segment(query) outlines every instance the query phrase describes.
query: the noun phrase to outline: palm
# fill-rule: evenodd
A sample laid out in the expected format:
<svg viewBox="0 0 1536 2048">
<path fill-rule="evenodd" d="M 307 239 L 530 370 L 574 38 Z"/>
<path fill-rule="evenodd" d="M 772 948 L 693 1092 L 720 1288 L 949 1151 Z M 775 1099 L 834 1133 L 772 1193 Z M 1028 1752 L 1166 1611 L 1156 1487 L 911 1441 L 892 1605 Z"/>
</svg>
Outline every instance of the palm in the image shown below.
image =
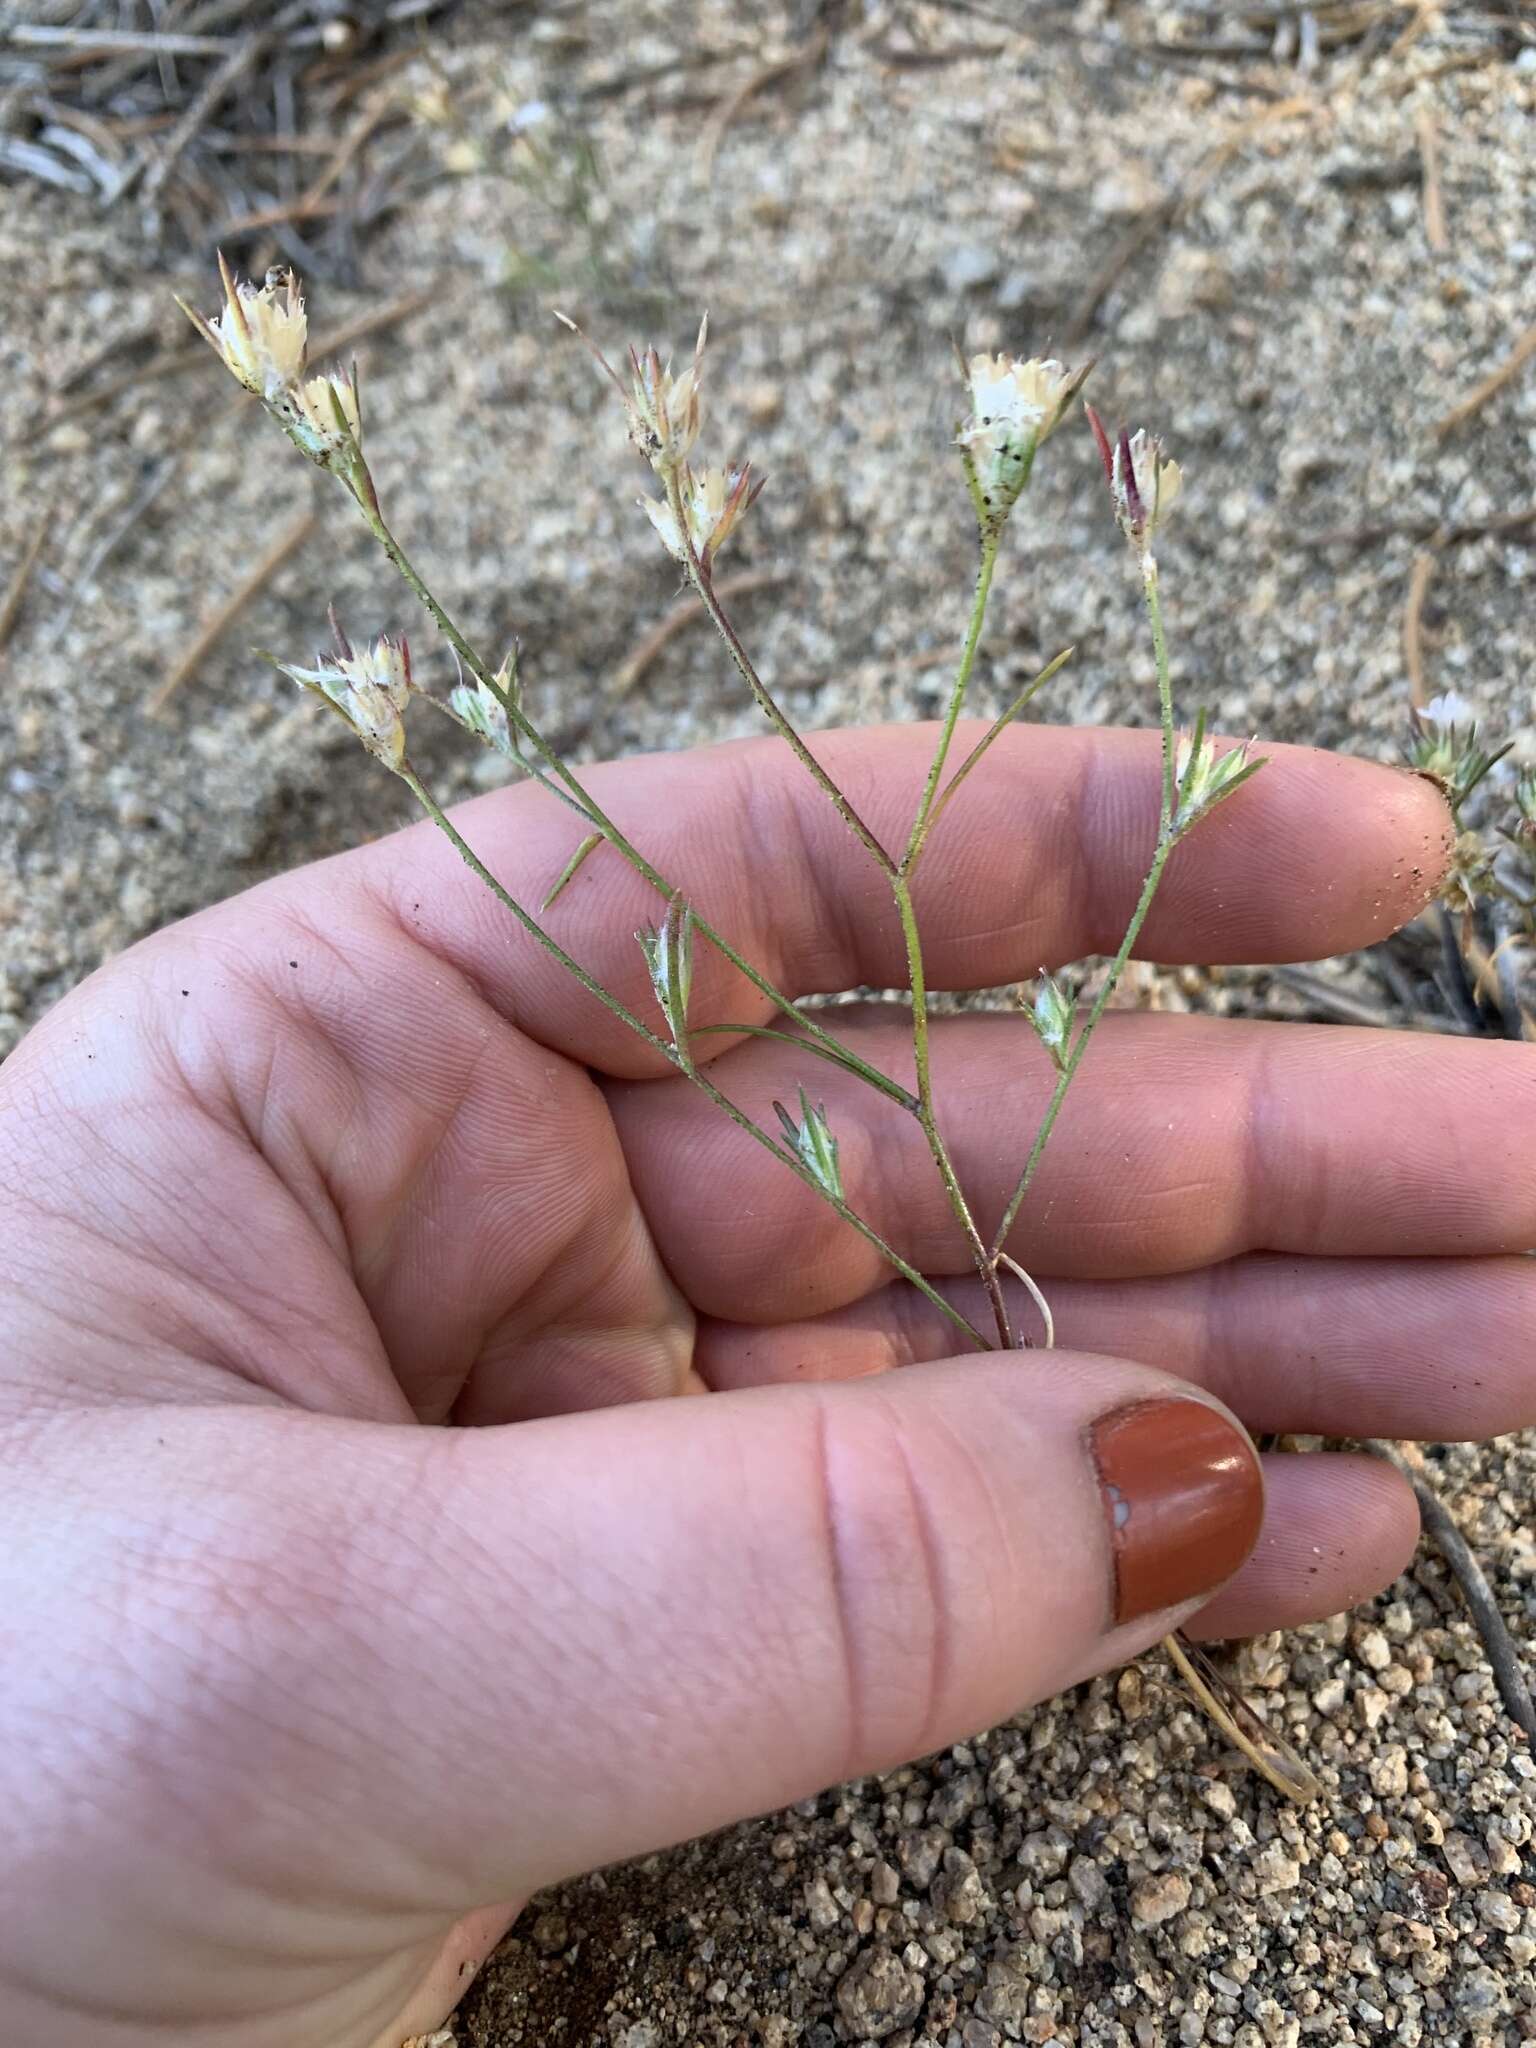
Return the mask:
<svg viewBox="0 0 1536 2048">
<path fill-rule="evenodd" d="M 97 1699 L 90 1823 L 77 1827 L 46 1771 L 5 1791 L 36 1866 L 63 1873 L 76 1912 L 99 1912 L 101 1968 L 147 2044 L 217 1956 L 240 1957 L 199 2040 L 381 2042 L 450 1938 L 421 2017 L 536 1883 L 659 1839 L 624 1787 L 574 1809 L 546 1738 L 511 1841 L 479 1825 L 501 1746 L 484 1738 L 481 1660 L 519 1584 L 563 1585 L 562 1529 L 584 1484 L 595 1418 L 541 1421 L 672 1394 L 859 1375 L 954 1353 L 956 1333 L 830 1212 L 521 938 L 426 827 L 167 931 L 88 985 L 32 1036 L 6 1070 L 3 1173 L 14 1465 L 5 1609 L 18 1619 L 23 1718 L 52 1729 L 61 1692 L 121 1665 L 125 1683 Z M 1198 1376 L 1258 1427 L 1347 1434 L 1474 1435 L 1527 1419 L 1521 1332 L 1530 1291 L 1532 1073 L 1521 1048 L 1127 1016 L 1096 1043 L 1019 1229 L 1018 1251 L 1050 1286 L 1061 1343 Z M 1013 732 L 935 838 L 924 879 L 935 984 L 987 986 L 1114 943 L 1156 810 L 1155 739 Z M 1146 943 L 1157 958 L 1308 958 L 1377 937 L 1421 904 L 1439 868 L 1445 819 L 1423 784 L 1288 751 L 1178 856 Z M 891 983 L 900 945 L 865 857 L 762 748 L 614 770 L 608 810 L 791 993 Z M 916 1124 L 854 1079 L 769 1041 L 716 1039 L 715 1082 L 758 1119 L 801 1078 L 828 1102 L 854 1207 L 971 1314 L 979 1293 Z M 1278 1625 L 1336 1609 L 1394 1570 L 1413 1534 L 1402 1492 L 1349 1460 L 1281 1460 L 1263 1554 L 1203 1618 L 1210 1630 Z M 935 1034 L 940 1114 L 979 1214 L 997 1215 L 1045 1099 L 1044 1067 L 1020 1019 L 976 1016 Z M 635 927 L 655 913 L 644 885 L 600 851 L 549 918 L 598 979 L 649 1014 Z M 534 791 L 468 808 L 462 827 L 521 899 L 536 901 L 571 850 L 569 817 Z M 828 739 L 863 813 L 896 839 L 927 760 L 921 732 Z M 69 1566 L 92 1617 L 61 1654 L 34 1531 L 62 1498 L 88 1500 L 109 1533 L 81 1543 Z M 15 1900 L 0 1975 L 46 2039 L 72 2040 L 27 1962 L 61 1937 Z M 706 952 L 693 999 L 698 1024 L 769 1021 L 746 983 Z M 837 1011 L 837 1029 L 875 1066 L 899 1072 L 908 1035 L 889 1008 Z M 416 1429 L 443 1422 L 529 1424 L 540 1450 L 510 1502 L 497 1463 L 505 1431 Z M 166 1870 L 157 1951 L 132 1918 L 147 1831 Z M 678 1832 L 715 1823 L 740 1795 L 704 1782 L 674 1803 Z M 1496 1085 L 1506 1113 L 1461 1173 L 1466 1113 Z M 540 1653 L 581 1666 L 580 1604 Z M 679 1670 L 667 1700 L 685 1726 L 712 1712 Z M 494 1706 L 515 1731 L 531 1700 L 510 1681 Z M 707 1557 L 681 1488 L 676 1542 Z M 445 1935 L 457 1912 L 496 1899 L 466 1935 Z M 619 1527 L 625 1473 L 597 1481 Z M 1385 1303 L 1399 1337 L 1390 1357 L 1377 1348 Z M 941 1711 L 891 1740 L 943 1734 Z M 1442 1368 L 1475 1346 L 1477 1378 Z"/>
</svg>

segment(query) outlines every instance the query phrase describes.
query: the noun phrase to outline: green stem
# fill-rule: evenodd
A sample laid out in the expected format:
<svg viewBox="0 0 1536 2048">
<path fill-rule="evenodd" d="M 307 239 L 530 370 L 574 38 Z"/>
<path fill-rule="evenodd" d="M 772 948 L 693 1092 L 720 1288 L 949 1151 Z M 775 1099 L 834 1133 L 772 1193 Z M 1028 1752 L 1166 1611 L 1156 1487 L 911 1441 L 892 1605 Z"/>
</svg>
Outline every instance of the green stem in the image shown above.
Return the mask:
<svg viewBox="0 0 1536 2048">
<path fill-rule="evenodd" d="M 964 1234 L 976 1269 L 984 1284 L 1002 1349 L 1016 1349 L 1017 1339 L 1013 1331 L 996 1265 L 980 1234 L 936 1120 L 931 1077 L 926 980 L 920 936 L 909 886 L 904 876 L 893 877 L 893 889 L 905 941 L 911 994 L 913 1045 L 920 1122 L 951 1207 Z"/>
<path fill-rule="evenodd" d="M 983 535 L 971 613 L 940 736 L 914 824 L 900 866 L 903 875 L 909 875 L 917 863 L 933 819 L 940 781 L 965 699 L 981 634 L 999 549 L 999 534 Z"/>
<path fill-rule="evenodd" d="M 1070 646 L 1057 655 L 1013 700 L 964 759 L 938 797 L 929 820 L 930 830 L 950 803 L 959 787 L 1002 733 L 1075 652 Z"/>
<path fill-rule="evenodd" d="M 372 483 L 365 470 L 363 484 L 353 492 L 368 527 L 385 554 L 469 672 L 501 703 L 517 731 L 529 742 L 570 793 L 577 809 L 667 902 L 678 892 L 636 849 L 600 807 L 515 700 L 498 686 L 494 676 L 428 587 L 383 519 Z M 695 912 L 694 923 L 701 935 L 779 1011 L 793 1019 L 869 1085 L 906 1107 L 911 1107 L 908 1091 L 865 1061 L 800 1009 L 727 941 L 707 920 Z"/>
<path fill-rule="evenodd" d="M 795 1155 L 776 1143 L 772 1136 L 680 1054 L 678 1048 L 659 1036 L 589 974 L 504 887 L 478 857 L 407 761 L 397 771 L 433 823 L 442 831 L 469 868 L 537 943 L 615 1016 L 677 1069 L 746 1133 L 814 1190 L 887 1261 L 980 1349 L 990 1348 L 987 1341 L 953 1305 L 841 1198 L 830 1193 Z"/>
<path fill-rule="evenodd" d="M 1030 1185 L 1066 1094 L 1092 1034 L 1113 995 L 1154 898 L 1173 843 L 1161 837 L 1134 912 L 1106 980 L 1067 1057 L 1024 1168 L 1011 1195 L 993 1239 L 992 1256 L 1000 1255 Z"/>
<path fill-rule="evenodd" d="M 1167 833 L 1174 812 L 1175 794 L 1175 738 L 1171 675 L 1164 630 L 1156 562 L 1151 550 L 1142 554 L 1141 563 L 1144 597 L 1150 623 L 1157 677 L 1162 735 L 1162 802 L 1160 816 L 1160 836 Z"/>
<path fill-rule="evenodd" d="M 1115 991 L 1146 918 L 1175 842 L 1172 830 L 1175 799 L 1175 735 L 1171 675 L 1164 630 L 1155 560 L 1149 549 L 1140 556 L 1143 589 L 1151 630 L 1157 675 L 1162 743 L 1162 790 L 1158 830 L 1153 857 L 1132 918 L 1098 996 L 1069 1053 L 1025 1165 L 1006 1206 L 992 1243 L 993 1256 L 1000 1255 L 1030 1186 L 1066 1094 L 1093 1033 Z"/>
<path fill-rule="evenodd" d="M 756 702 L 807 772 L 825 793 L 845 823 L 888 876 L 896 874 L 896 863 L 825 768 L 819 763 L 761 679 L 714 592 L 710 573 L 694 549 L 678 474 L 666 480 L 668 499 L 685 551 L 684 565 L 688 578 Z"/>
</svg>

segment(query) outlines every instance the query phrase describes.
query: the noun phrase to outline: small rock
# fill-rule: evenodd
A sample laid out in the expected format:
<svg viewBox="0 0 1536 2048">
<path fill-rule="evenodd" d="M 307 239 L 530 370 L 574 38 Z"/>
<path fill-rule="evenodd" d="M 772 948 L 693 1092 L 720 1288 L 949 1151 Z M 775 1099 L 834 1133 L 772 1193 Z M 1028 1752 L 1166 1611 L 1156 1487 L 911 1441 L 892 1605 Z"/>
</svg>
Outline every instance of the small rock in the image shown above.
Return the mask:
<svg viewBox="0 0 1536 2048">
<path fill-rule="evenodd" d="M 1458 2012 L 1468 2017 L 1498 2014 L 1508 2010 L 1508 1995 L 1506 1987 L 1497 1973 L 1487 1966 L 1479 1966 L 1459 1974 L 1451 1986 L 1453 2001 Z"/>
<path fill-rule="evenodd" d="M 783 408 L 783 394 L 781 385 L 769 380 L 760 380 L 750 385 L 745 392 L 743 402 L 748 419 L 754 427 L 765 428 L 772 425 L 780 418 Z"/>
<path fill-rule="evenodd" d="M 1231 1787 L 1224 1780 L 1205 1781 L 1200 1788 L 1200 1796 L 1207 1807 L 1221 1819 L 1231 1821 L 1236 1813 L 1236 1799 Z"/>
<path fill-rule="evenodd" d="M 1183 1872 L 1169 1871 L 1144 1879 L 1132 1890 L 1131 1909 L 1134 1923 L 1141 1927 L 1152 1927 L 1164 1924 L 1188 1907 L 1191 1895 L 1190 1879 Z"/>
<path fill-rule="evenodd" d="M 1452 1877 L 1458 1885 L 1465 1887 L 1481 1883 L 1487 1874 L 1488 1864 L 1486 1853 L 1474 1839 L 1458 1831 L 1447 1832 L 1442 1850 L 1444 1859 Z"/>
<path fill-rule="evenodd" d="M 943 1871 L 935 1880 L 931 1894 L 935 1906 L 953 1925 L 972 1926 L 981 1918 L 987 1902 L 987 1896 L 973 1860 L 962 1851 L 952 1848 L 945 1853 Z"/>
<path fill-rule="evenodd" d="M 535 1949 L 541 1954 L 547 1956 L 558 1955 L 570 1946 L 572 1938 L 569 1922 L 565 1914 L 552 1910 L 541 1913 L 533 1925 L 530 1938 Z"/>
<path fill-rule="evenodd" d="M 1341 1709 L 1346 1697 L 1346 1688 L 1342 1676 L 1334 1675 L 1328 1679 L 1312 1693 L 1312 1703 L 1317 1712 L 1330 1718 Z"/>
<path fill-rule="evenodd" d="M 1407 1753 L 1403 1745 L 1394 1744 L 1388 1746 L 1372 1759 L 1369 1770 L 1370 1783 L 1374 1792 L 1383 1797 L 1400 1798 L 1407 1794 L 1409 1775 Z"/>
<path fill-rule="evenodd" d="M 967 2021 L 960 2035 L 962 2048 L 999 2048 L 1000 2036 L 997 2029 L 986 2021 L 973 2017 Z"/>
<path fill-rule="evenodd" d="M 1374 1731 L 1389 1712 L 1390 1702 L 1388 1694 L 1380 1687 L 1368 1686 L 1360 1689 L 1355 1696 L 1355 1708 L 1366 1729 Z"/>
<path fill-rule="evenodd" d="M 1093 1915 L 1101 1914 L 1109 1903 L 1109 1887 L 1102 1869 L 1092 1858 L 1081 1856 L 1073 1860 L 1068 1871 L 1068 1884 L 1086 1911 Z"/>
<path fill-rule="evenodd" d="M 1027 1835 L 1018 1852 L 1018 1861 L 1036 1882 L 1048 1881 L 1060 1875 L 1066 1866 L 1071 1848 L 1071 1840 L 1060 1827 Z"/>
<path fill-rule="evenodd" d="M 934 1827 L 903 1837 L 898 1846 L 898 1860 L 910 1884 L 917 1890 L 927 1890 L 938 1870 L 946 1843 L 943 1833 Z"/>
<path fill-rule="evenodd" d="M 850 2035 L 858 2039 L 883 2040 L 917 2018 L 923 2002 L 923 1981 L 891 1950 L 876 1946 L 861 1953 L 840 1979 L 835 1994 L 838 2011 Z"/>
<path fill-rule="evenodd" d="M 949 250 L 940 262 L 940 274 L 946 288 L 951 294 L 959 295 L 995 282 L 1000 275 L 1001 265 L 996 252 L 977 243 L 966 243 Z"/>
<path fill-rule="evenodd" d="M 818 1876 L 806 1884 L 805 1897 L 810 1926 L 815 1933 L 827 1933 L 840 1922 L 841 1911 L 824 1876 Z"/>
<path fill-rule="evenodd" d="M 1476 1904 L 1479 1917 L 1486 1926 L 1507 1934 L 1519 1932 L 1522 1916 L 1519 1908 L 1506 1892 L 1490 1889 L 1478 1894 Z"/>
<path fill-rule="evenodd" d="M 1301 1867 L 1297 1860 L 1289 1855 L 1281 1841 L 1271 1841 L 1253 1859 L 1253 1868 L 1260 1896 L 1294 1890 L 1301 1881 Z"/>
<path fill-rule="evenodd" d="M 870 1893 L 876 1904 L 882 1906 L 892 1906 L 897 1902 L 900 1886 L 899 1874 L 889 1862 L 882 1860 L 875 1865 L 870 1877 Z"/>
<path fill-rule="evenodd" d="M 965 1823 L 981 1803 L 984 1791 L 978 1772 L 960 1772 L 939 1787 L 929 1804 L 929 1818 L 941 1827 L 952 1831 Z"/>
<path fill-rule="evenodd" d="M 1357 1654 L 1370 1670 L 1383 1672 L 1392 1661 L 1391 1648 L 1384 1633 L 1379 1629 L 1370 1629 L 1362 1632 L 1357 1638 L 1356 1645 Z"/>
</svg>

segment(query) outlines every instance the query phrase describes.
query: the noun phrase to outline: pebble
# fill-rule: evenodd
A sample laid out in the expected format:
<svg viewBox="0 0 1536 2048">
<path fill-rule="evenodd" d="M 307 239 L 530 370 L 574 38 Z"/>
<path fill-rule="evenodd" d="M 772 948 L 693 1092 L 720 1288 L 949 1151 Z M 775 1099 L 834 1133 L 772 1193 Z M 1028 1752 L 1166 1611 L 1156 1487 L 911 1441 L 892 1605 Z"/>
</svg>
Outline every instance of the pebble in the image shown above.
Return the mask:
<svg viewBox="0 0 1536 2048">
<path fill-rule="evenodd" d="M 1191 1901 L 1191 1881 L 1183 1872 L 1169 1871 L 1144 1879 L 1133 1888 L 1131 1895 L 1132 1916 L 1135 1924 L 1145 1928 L 1162 1925 L 1186 1909 Z"/>
<path fill-rule="evenodd" d="M 835 1996 L 838 2011 L 851 2034 L 859 2039 L 883 2040 L 914 2020 L 922 2008 L 924 1980 L 900 1958 L 887 1948 L 875 1947 L 862 1952 L 839 1980 Z"/>
</svg>

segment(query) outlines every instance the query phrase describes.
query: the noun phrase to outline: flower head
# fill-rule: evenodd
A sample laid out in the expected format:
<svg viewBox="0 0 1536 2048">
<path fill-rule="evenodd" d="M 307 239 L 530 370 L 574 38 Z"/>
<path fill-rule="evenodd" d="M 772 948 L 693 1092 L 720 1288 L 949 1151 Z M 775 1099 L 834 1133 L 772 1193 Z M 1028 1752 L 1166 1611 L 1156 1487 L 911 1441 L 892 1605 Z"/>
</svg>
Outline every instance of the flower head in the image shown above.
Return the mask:
<svg viewBox="0 0 1536 2048">
<path fill-rule="evenodd" d="M 235 278 L 221 252 L 218 257 L 226 304 L 215 318 L 209 320 L 178 299 L 180 305 L 241 384 L 269 404 L 281 396 L 303 373 L 307 341 L 307 322 L 301 290 L 293 272 L 281 267 L 270 269 L 262 286 Z"/>
<path fill-rule="evenodd" d="M 724 470 L 712 469 L 697 473 L 685 464 L 677 479 L 691 550 L 707 572 L 715 555 L 763 489 L 763 479 L 752 480 L 750 463 Z M 672 500 L 642 497 L 639 502 L 674 559 L 686 563 L 688 552 Z"/>
<path fill-rule="evenodd" d="M 975 354 L 966 366 L 973 413 L 957 437 L 972 467 L 982 522 L 994 529 L 1001 524 L 1026 485 L 1037 449 L 1055 428 L 1088 371 L 1069 372 L 1055 360 L 1031 359 L 1020 363 L 1006 355 Z"/>
<path fill-rule="evenodd" d="M 1182 486 L 1182 471 L 1177 463 L 1163 458 L 1162 444 L 1141 429 L 1131 436 L 1123 427 L 1112 444 L 1093 406 L 1084 406 L 1105 469 L 1118 525 L 1140 553 L 1147 553 L 1150 540 L 1165 519 Z"/>
<path fill-rule="evenodd" d="M 1460 807 L 1510 749 L 1512 741 L 1491 752 L 1480 744 L 1476 708 L 1454 692 L 1435 697 L 1411 713 L 1405 752 L 1409 765 L 1438 784 L 1455 810 Z"/>
<path fill-rule="evenodd" d="M 582 340 L 594 359 L 619 391 L 629 421 L 630 439 L 660 477 L 665 481 L 682 468 L 697 438 L 701 422 L 700 381 L 708 323 L 707 313 L 701 321 L 691 362 L 686 369 L 676 375 L 654 347 L 629 350 L 630 380 L 628 387 L 578 325 L 564 313 L 555 316 Z"/>
<path fill-rule="evenodd" d="M 323 465 L 361 442 L 361 416 L 354 373 L 334 372 L 294 384 L 270 403 L 306 452 Z"/>
<path fill-rule="evenodd" d="M 405 732 L 403 714 L 414 686 L 406 637 L 383 636 L 370 647 L 356 653 L 337 628 L 337 650 L 332 656 L 317 656 L 313 669 L 280 662 L 276 665 L 302 687 L 319 695 L 347 720 L 364 746 L 391 769 L 400 769 L 405 757 Z"/>
</svg>

